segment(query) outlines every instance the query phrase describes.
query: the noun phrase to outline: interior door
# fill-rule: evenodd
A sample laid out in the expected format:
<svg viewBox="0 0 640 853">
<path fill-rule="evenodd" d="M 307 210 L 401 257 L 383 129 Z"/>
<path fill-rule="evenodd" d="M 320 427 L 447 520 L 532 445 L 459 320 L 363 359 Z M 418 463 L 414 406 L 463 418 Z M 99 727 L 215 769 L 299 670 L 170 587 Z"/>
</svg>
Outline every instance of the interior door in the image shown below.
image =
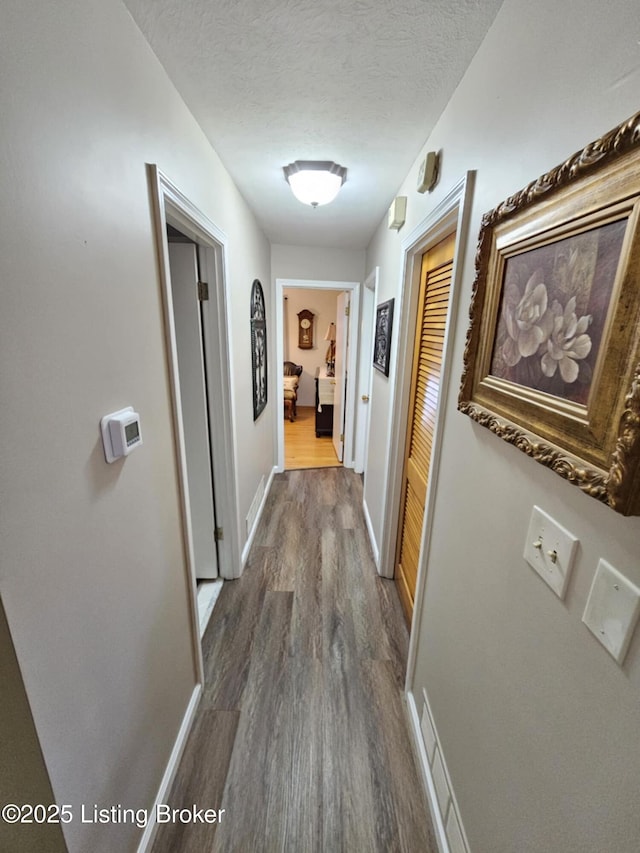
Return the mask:
<svg viewBox="0 0 640 853">
<path fill-rule="evenodd" d="M 209 579 L 218 577 L 218 565 L 215 535 L 215 518 L 212 462 L 203 351 L 200 303 L 198 299 L 198 270 L 197 247 L 191 243 L 169 243 L 169 253 L 172 297 L 175 327 L 182 416 L 184 433 L 190 514 L 196 579 Z"/>
<path fill-rule="evenodd" d="M 413 612 L 427 489 L 431 462 L 431 453 L 439 398 L 442 357 L 449 303 L 456 234 L 452 234 L 423 255 L 415 337 L 410 397 L 409 403 L 394 576 L 407 621 L 410 625 Z"/>
<path fill-rule="evenodd" d="M 346 385 L 347 379 L 346 371 L 348 340 L 348 324 L 349 294 L 343 291 L 338 295 L 337 302 L 336 333 L 335 378 L 334 414 L 333 423 L 333 444 L 339 461 L 343 462 L 344 440 L 345 404 Z"/>
<path fill-rule="evenodd" d="M 356 403 L 356 429 L 354 458 L 355 462 L 354 469 L 356 473 L 364 473 L 368 449 L 368 443 L 370 420 L 370 401 L 372 386 L 372 372 L 375 314 L 375 281 L 369 285 L 365 280 L 362 302 L 362 313 L 360 319 L 359 359 L 358 378 L 358 387 Z"/>
</svg>

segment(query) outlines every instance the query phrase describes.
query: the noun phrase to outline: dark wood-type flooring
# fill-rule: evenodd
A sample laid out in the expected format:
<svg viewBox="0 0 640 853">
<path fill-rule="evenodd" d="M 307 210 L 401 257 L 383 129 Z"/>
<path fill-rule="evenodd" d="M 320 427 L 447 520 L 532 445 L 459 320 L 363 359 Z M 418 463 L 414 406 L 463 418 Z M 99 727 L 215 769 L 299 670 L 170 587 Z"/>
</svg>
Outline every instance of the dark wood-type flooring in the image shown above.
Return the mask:
<svg viewBox="0 0 640 853">
<path fill-rule="evenodd" d="M 394 583 L 377 577 L 363 520 L 361 478 L 344 468 L 286 472 L 276 477 L 242 578 L 225 583 L 203 640 L 206 682 L 196 720 L 168 802 L 174 807 L 225 808 L 220 825 L 168 824 L 160 825 L 152 853 L 341 853 L 436 853 L 437 847 L 411 744 L 402 691 L 408 642 L 407 631 Z"/>
</svg>

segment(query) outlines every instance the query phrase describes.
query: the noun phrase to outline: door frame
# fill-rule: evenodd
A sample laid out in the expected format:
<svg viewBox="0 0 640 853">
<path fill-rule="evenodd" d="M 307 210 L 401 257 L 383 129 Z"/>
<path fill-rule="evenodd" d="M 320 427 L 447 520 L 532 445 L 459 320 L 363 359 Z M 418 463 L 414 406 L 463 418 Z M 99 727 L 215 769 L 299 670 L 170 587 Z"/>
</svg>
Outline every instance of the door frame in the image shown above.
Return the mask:
<svg viewBox="0 0 640 853">
<path fill-rule="evenodd" d="M 285 289 L 309 289 L 343 291 L 350 291 L 350 303 L 348 329 L 349 350 L 345 368 L 352 380 L 348 382 L 345 403 L 345 417 L 343 457 L 343 467 L 354 468 L 354 447 L 355 401 L 357 382 L 357 366 L 359 346 L 359 324 L 360 282 L 307 280 L 303 279 L 285 279 L 277 278 L 275 282 L 274 295 L 275 302 L 274 309 L 276 345 L 276 404 L 275 408 L 276 426 L 276 472 L 280 473 L 284 471 L 285 460 L 284 445 L 284 420 L 281 408 L 281 402 L 284 398 L 284 387 L 282 365 L 284 361 L 284 317 L 283 306 Z"/>
<path fill-rule="evenodd" d="M 356 400 L 355 444 L 354 449 L 354 469 L 356 473 L 365 473 L 370 426 L 373 377 L 373 354 L 375 319 L 375 311 L 377 300 L 379 273 L 380 266 L 376 266 L 366 278 L 362 292 L 362 300 L 358 365 L 358 385 L 357 394 L 360 399 Z M 366 395 L 369 399 L 366 404 L 362 400 L 362 395 Z"/>
<path fill-rule="evenodd" d="M 217 524 L 224 527 L 224 538 L 218 542 L 218 568 L 220 577 L 227 579 L 239 576 L 242 571 L 236 477 L 236 451 L 234 439 L 232 386 L 230 379 L 230 325 L 227 293 L 228 279 L 226 264 L 228 240 L 225 234 L 212 222 L 153 164 L 147 164 L 148 176 L 152 194 L 154 228 L 163 306 L 165 341 L 172 409 L 172 419 L 185 560 L 191 612 L 191 627 L 199 681 L 204 679 L 198 615 L 196 581 L 181 404 L 166 225 L 170 224 L 192 239 L 201 249 L 201 275 L 209 284 L 209 300 L 203 303 L 203 332 L 205 336 L 205 363 L 209 392 L 209 417 L 211 450 L 215 472 L 215 489 L 226 498 L 216 503 Z"/>
<path fill-rule="evenodd" d="M 420 622 L 426 580 L 430 532 L 433 524 L 445 408 L 443 403 L 447 398 L 452 372 L 452 356 L 458 301 L 471 207 L 472 193 L 475 173 L 470 171 L 457 183 L 426 218 L 419 223 L 403 241 L 398 333 L 398 347 L 395 371 L 386 500 L 384 510 L 383 540 L 381 550 L 381 574 L 389 579 L 393 577 L 401 495 L 404 448 L 407 426 L 414 342 L 423 254 L 455 230 L 456 242 L 445 338 L 439 396 L 421 540 L 407 672 L 407 685 L 412 683 L 415 664 L 417 632 L 412 629 Z"/>
<path fill-rule="evenodd" d="M 346 454 L 345 450 L 346 426 L 346 399 L 348 367 L 346 359 L 349 352 L 350 338 L 350 332 L 347 319 L 350 315 L 350 303 L 351 295 L 343 290 L 338 293 L 336 299 L 336 340 L 334 346 L 334 377 L 332 383 L 335 387 L 332 424 L 332 442 L 339 462 L 343 465 Z M 338 332 L 339 328 L 343 332 L 340 340 Z M 337 400 L 335 394 L 340 391 Z M 342 310 L 342 318 L 339 316 Z"/>
</svg>

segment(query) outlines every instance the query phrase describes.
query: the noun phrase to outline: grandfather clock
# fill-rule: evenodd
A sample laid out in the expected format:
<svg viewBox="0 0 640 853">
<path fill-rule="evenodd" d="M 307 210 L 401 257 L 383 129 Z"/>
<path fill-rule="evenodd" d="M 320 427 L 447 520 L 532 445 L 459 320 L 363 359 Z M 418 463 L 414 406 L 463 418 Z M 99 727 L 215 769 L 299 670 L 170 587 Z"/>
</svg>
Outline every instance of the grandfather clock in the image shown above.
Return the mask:
<svg viewBox="0 0 640 853">
<path fill-rule="evenodd" d="M 298 347 L 301 349 L 313 349 L 313 322 L 314 314 L 305 309 L 298 313 Z"/>
</svg>

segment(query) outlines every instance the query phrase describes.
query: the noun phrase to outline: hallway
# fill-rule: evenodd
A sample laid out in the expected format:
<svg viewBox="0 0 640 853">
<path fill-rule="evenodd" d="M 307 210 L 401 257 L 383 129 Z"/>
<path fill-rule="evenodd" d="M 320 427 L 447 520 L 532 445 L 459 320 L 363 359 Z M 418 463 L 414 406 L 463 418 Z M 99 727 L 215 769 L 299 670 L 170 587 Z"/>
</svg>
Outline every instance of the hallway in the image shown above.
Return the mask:
<svg viewBox="0 0 640 853">
<path fill-rule="evenodd" d="M 394 583 L 376 576 L 362 513 L 361 477 L 341 467 L 316 471 L 292 471 L 276 476 L 243 577 L 225 584 L 203 640 L 206 684 L 197 717 L 168 802 L 174 807 L 225 809 L 220 825 L 160 825 L 152 853 L 201 853 L 217 851 L 316 853 L 346 851 L 436 853 L 428 808 L 412 752 L 402 693 L 408 636 Z"/>
</svg>

